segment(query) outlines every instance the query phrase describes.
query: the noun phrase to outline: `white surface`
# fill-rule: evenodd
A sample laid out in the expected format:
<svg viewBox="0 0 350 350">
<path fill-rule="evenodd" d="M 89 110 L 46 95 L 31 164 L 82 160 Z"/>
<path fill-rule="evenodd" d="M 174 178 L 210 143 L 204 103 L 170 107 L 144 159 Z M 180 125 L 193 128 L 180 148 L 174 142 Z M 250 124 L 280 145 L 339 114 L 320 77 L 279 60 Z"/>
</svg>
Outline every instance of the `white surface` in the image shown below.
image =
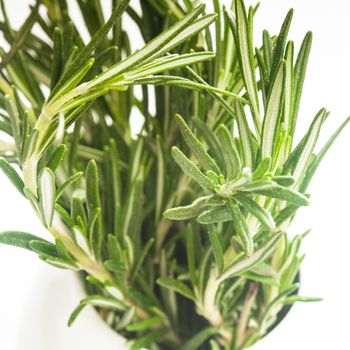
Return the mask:
<svg viewBox="0 0 350 350">
<path fill-rule="evenodd" d="M 42 265 L 37 276 L 34 276 L 35 287 L 28 295 L 28 301 L 23 309 L 23 315 L 18 323 L 18 329 L 21 335 L 15 338 L 11 346 L 5 349 L 42 350 L 75 350 L 79 349 L 90 350 L 94 350 L 99 349 L 103 343 L 103 350 L 121 350 L 126 349 L 125 345 L 126 341 L 107 326 L 92 307 L 86 307 L 70 329 L 67 326 L 67 319 L 71 312 L 76 306 L 79 300 L 86 296 L 75 273 L 51 269 Z"/>
<path fill-rule="evenodd" d="M 254 350 L 271 350 L 280 349 L 283 343 L 283 350 L 329 350 L 350 350 L 350 341 L 348 334 L 350 303 L 350 286 L 348 281 L 350 260 L 349 210 L 348 200 L 350 193 L 349 176 L 350 127 L 348 128 L 330 152 L 310 188 L 312 195 L 311 206 L 300 211 L 292 231 L 300 232 L 312 227 L 312 232 L 305 242 L 304 249 L 307 254 L 302 270 L 302 295 L 323 297 L 325 301 L 315 304 L 301 304 L 294 307 L 287 320 L 257 346 Z M 62 271 L 47 267 L 32 254 L 15 248 L 0 246 L 0 348 L 6 350 L 94 349 L 102 345 L 101 340 L 88 323 L 69 329 L 65 327 L 69 312 L 79 299 L 74 289 L 67 286 Z M 265 27 L 275 34 L 287 10 L 291 7 L 296 9 L 290 36 L 300 44 L 302 35 L 308 30 L 314 31 L 314 42 L 300 115 L 300 134 L 305 131 L 311 119 L 320 107 L 326 106 L 332 113 L 322 136 L 323 141 L 350 112 L 350 89 L 348 85 L 350 77 L 350 47 L 349 43 L 350 25 L 348 18 L 350 3 L 345 0 L 333 0 L 330 7 L 328 1 L 274 0 L 264 0 L 261 5 L 256 20 L 257 33 Z M 23 230 L 36 234 L 45 234 L 33 215 L 30 207 L 0 173 L 0 231 L 11 229 Z M 22 23 L 26 0 L 7 0 L 14 23 Z M 103 350 L 109 350 L 108 336 L 102 335 Z M 62 343 L 54 349 L 53 344 L 60 338 L 69 342 L 71 346 Z M 51 313 L 48 309 L 48 300 L 58 303 Z M 44 318 L 48 326 L 37 329 Z M 60 293 L 65 304 L 54 297 Z M 49 324 L 55 324 L 53 334 Z M 59 308 L 62 312 L 59 316 L 55 313 Z M 43 301 L 40 305 L 35 295 Z"/>
</svg>

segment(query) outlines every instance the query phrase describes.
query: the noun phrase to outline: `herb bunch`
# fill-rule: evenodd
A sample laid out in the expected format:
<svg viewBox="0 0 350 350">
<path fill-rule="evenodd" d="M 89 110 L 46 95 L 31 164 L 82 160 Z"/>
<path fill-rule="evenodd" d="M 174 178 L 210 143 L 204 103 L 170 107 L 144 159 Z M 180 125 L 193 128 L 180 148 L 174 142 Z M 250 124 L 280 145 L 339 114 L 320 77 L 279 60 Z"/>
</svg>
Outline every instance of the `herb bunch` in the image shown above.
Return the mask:
<svg viewBox="0 0 350 350">
<path fill-rule="evenodd" d="M 309 204 L 308 186 L 326 152 L 349 120 L 345 121 L 318 154 L 313 153 L 321 128 L 328 116 L 326 109 L 319 110 L 303 139 L 296 143 L 294 136 L 312 36 L 307 32 L 298 53 L 294 52 L 294 42 L 287 39 L 293 12 L 288 13 L 277 36 L 263 31 L 263 46 L 255 48 L 253 42 L 253 19 L 256 8 L 246 9 L 242 0 L 233 1 L 231 9 L 224 9 L 218 0 L 212 0 L 215 14 L 205 14 L 204 7 L 194 0 L 145 0 L 141 1 L 113 0 L 109 18 L 105 20 L 101 1 L 76 0 L 91 40 L 85 44 L 64 0 L 38 1 L 19 30 L 13 29 L 6 12 L 5 1 L 1 0 L 2 19 L 0 28 L 10 47 L 9 51 L 1 50 L 0 101 L 0 128 L 3 138 L 0 142 L 0 167 L 19 191 L 32 205 L 35 213 L 52 236 L 52 240 L 44 240 L 28 233 L 15 231 L 1 233 L 0 242 L 30 249 L 46 262 L 57 267 L 80 271 L 85 281 L 88 295 L 73 312 L 69 320 L 70 326 L 86 305 L 94 305 L 112 328 L 129 339 L 131 349 L 211 349 L 240 350 L 248 347 L 267 334 L 277 323 L 284 307 L 298 301 L 312 301 L 318 299 L 298 296 L 297 276 L 303 257 L 298 251 L 304 235 L 288 238 L 287 231 L 298 209 Z M 128 15 L 140 30 L 145 46 L 132 53 L 130 42 L 133 38 L 122 19 Z M 132 136 L 131 119 L 135 110 L 142 115 L 144 122 L 138 135 Z M 42 35 L 34 34 L 33 25 L 41 29 Z"/>
</svg>

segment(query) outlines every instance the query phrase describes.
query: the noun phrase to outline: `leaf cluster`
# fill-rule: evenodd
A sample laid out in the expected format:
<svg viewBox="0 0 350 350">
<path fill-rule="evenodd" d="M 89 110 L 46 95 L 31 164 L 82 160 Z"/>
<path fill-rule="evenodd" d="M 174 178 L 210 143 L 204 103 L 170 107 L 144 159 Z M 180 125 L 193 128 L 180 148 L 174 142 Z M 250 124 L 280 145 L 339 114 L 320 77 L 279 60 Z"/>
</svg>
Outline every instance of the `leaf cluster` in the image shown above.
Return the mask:
<svg viewBox="0 0 350 350">
<path fill-rule="evenodd" d="M 302 140 L 295 140 L 298 114 L 312 38 L 311 33 L 307 33 L 297 53 L 288 37 L 293 11 L 289 11 L 277 36 L 264 31 L 262 47 L 255 47 L 253 41 L 253 19 L 256 8 L 246 9 L 243 0 L 233 1 L 231 10 L 223 8 L 218 0 L 213 0 L 214 14 L 208 14 L 195 0 L 142 0 L 139 4 L 128 0 L 114 1 L 106 19 L 102 1 L 76 1 L 90 37 L 85 43 L 67 0 L 38 1 L 19 30 L 13 28 L 7 15 L 5 1 L 0 0 L 3 18 L 0 22 L 0 30 L 11 48 L 6 52 L 1 48 L 0 102 L 0 167 L 17 190 L 31 203 L 33 210 L 52 238 L 50 242 L 25 232 L 12 231 L 0 233 L 0 242 L 28 249 L 53 266 L 80 271 L 86 282 L 87 295 L 72 313 L 68 323 L 72 325 L 86 305 L 93 305 L 112 328 L 129 339 L 130 349 L 240 350 L 248 347 L 264 336 L 277 324 L 282 308 L 295 302 L 318 300 L 298 296 L 298 274 L 303 258 L 299 249 L 304 236 L 288 237 L 288 229 L 298 209 L 309 204 L 308 185 L 329 148 L 349 121 L 345 120 L 319 153 L 314 152 L 321 129 L 329 113 L 324 109 L 319 110 Z M 132 51 L 134 34 L 124 25 L 123 16 L 129 16 L 136 26 L 145 44 L 137 51 Z M 132 119 L 138 113 L 144 122 L 135 136 Z M 36 25 L 41 34 L 32 30 Z"/>
</svg>

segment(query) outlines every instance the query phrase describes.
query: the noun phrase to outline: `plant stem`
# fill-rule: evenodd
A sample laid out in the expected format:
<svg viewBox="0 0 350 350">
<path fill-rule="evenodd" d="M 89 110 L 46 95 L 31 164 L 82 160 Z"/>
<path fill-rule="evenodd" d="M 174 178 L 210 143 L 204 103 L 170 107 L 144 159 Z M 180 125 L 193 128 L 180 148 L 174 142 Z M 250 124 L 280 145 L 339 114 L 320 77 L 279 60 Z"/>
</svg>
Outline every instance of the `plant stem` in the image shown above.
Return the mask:
<svg viewBox="0 0 350 350">
<path fill-rule="evenodd" d="M 223 322 L 223 318 L 215 302 L 216 297 L 220 284 L 217 279 L 218 272 L 216 267 L 214 267 L 211 272 L 204 292 L 202 297 L 199 298 L 200 302 L 197 305 L 199 313 L 205 318 L 209 321 L 209 323 L 215 327 L 220 327 Z"/>
<path fill-rule="evenodd" d="M 60 239 L 63 243 L 68 252 L 76 259 L 79 264 L 85 271 L 93 276 L 102 282 L 113 282 L 113 278 L 109 272 L 98 262 L 95 260 L 93 260 L 81 251 L 74 242 L 70 235 L 60 230 L 56 227 L 52 227 L 48 229 L 54 237 Z"/>
<path fill-rule="evenodd" d="M 246 296 L 240 316 L 238 323 L 238 329 L 237 327 L 236 337 L 235 341 L 237 349 L 241 349 L 246 339 L 247 326 L 248 324 L 249 318 L 251 311 L 253 305 L 259 288 L 257 283 L 251 283 L 249 286 L 248 292 Z"/>
</svg>

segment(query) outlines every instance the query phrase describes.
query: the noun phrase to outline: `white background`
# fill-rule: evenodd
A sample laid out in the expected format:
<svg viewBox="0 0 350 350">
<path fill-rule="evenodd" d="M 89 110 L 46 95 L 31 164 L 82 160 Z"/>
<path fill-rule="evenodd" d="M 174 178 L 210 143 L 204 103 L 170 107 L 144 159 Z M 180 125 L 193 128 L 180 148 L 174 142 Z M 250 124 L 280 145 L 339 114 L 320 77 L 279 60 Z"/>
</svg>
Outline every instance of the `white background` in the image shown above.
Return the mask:
<svg viewBox="0 0 350 350">
<path fill-rule="evenodd" d="M 253 349 L 259 350 L 292 349 L 304 350 L 315 349 L 350 350 L 349 328 L 350 294 L 349 274 L 350 258 L 349 205 L 348 200 L 350 193 L 349 173 L 350 131 L 349 127 L 329 153 L 310 188 L 312 196 L 311 206 L 301 211 L 292 229 L 295 234 L 312 227 L 312 232 L 305 242 L 303 248 L 307 255 L 302 268 L 302 286 L 301 291 L 303 295 L 324 297 L 321 303 L 296 305 L 287 318 L 274 332 Z M 68 273 L 45 265 L 29 252 L 5 246 L 0 246 L 0 348 L 6 350 L 51 350 L 58 338 L 62 338 L 61 349 L 94 349 L 102 342 L 93 343 L 98 337 L 97 332 L 88 330 L 86 321 L 78 321 L 77 326 L 68 330 L 65 326 L 70 310 L 79 301 L 79 293 L 74 291 L 74 283 Z M 263 0 L 256 18 L 256 42 L 260 41 L 261 29 L 266 28 L 276 34 L 289 7 L 296 9 L 290 37 L 299 45 L 306 30 L 313 30 L 314 41 L 300 114 L 299 135 L 306 130 L 309 123 L 319 108 L 325 106 L 332 112 L 321 138 L 324 143 L 330 134 L 350 112 L 350 39 L 349 2 L 345 0 L 324 1 L 310 0 L 306 1 L 296 0 Z M 47 237 L 28 205 L 16 192 L 5 177 L 0 173 L 0 230 L 22 230 Z M 14 24 L 18 25 L 23 21 L 29 0 L 5 0 Z M 108 334 L 104 339 L 103 350 L 119 349 Z M 51 308 L 50 303 L 56 304 L 56 308 Z M 64 345 L 64 339 L 72 345 Z"/>
</svg>

